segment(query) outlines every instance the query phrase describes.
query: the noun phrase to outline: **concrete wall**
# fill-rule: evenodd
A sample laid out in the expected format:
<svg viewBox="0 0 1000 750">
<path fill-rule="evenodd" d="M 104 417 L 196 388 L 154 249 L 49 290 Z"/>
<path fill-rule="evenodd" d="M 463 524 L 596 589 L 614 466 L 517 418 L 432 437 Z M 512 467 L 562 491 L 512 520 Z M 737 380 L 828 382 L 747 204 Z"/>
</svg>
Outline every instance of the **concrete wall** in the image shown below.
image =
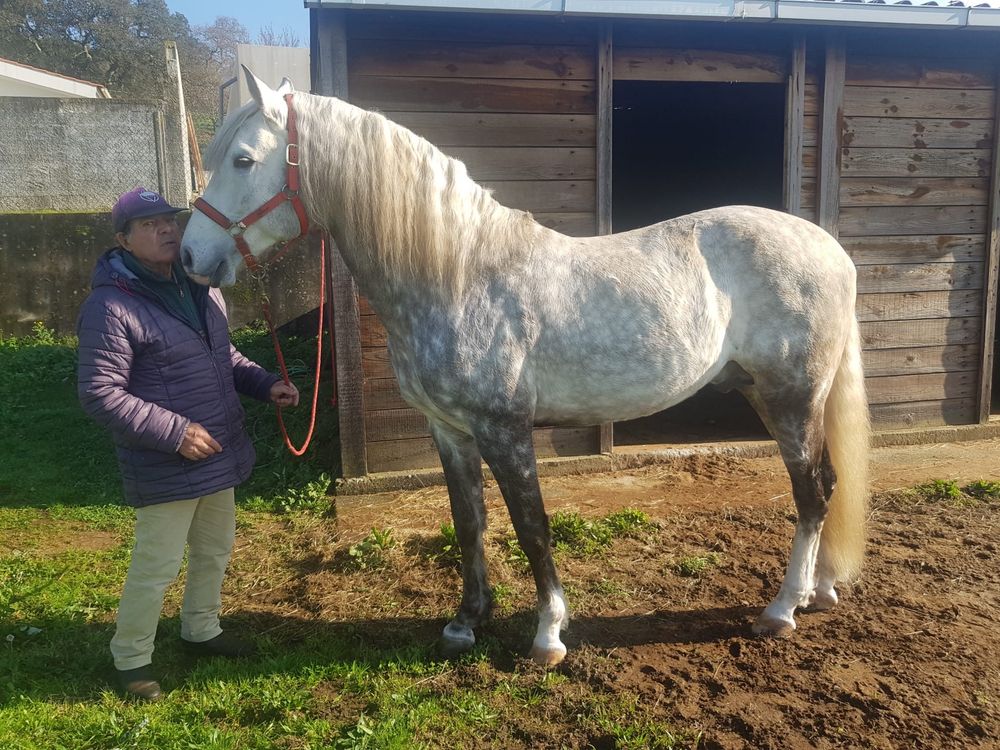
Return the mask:
<svg viewBox="0 0 1000 750">
<path fill-rule="evenodd" d="M 64 212 L 108 212 L 119 194 L 140 185 L 164 192 L 163 166 L 168 156 L 163 146 L 163 117 L 157 105 L 105 100 L 13 97 L 3 99 L 0 117 L 0 213 L 59 211 Z M 179 199 L 186 200 L 182 190 Z"/>
<path fill-rule="evenodd" d="M 90 289 L 90 277 L 97 258 L 113 244 L 110 214 L 49 214 L 0 215 L 0 286 L 0 335 L 23 335 L 29 332 L 34 322 L 39 321 L 61 334 L 74 334 L 78 310 Z M 269 276 L 267 286 L 276 322 L 280 325 L 314 309 L 318 301 L 319 270 L 318 249 L 301 245 L 283 259 Z M 244 283 L 224 291 L 230 311 L 230 322 L 234 327 L 260 317 L 259 302 L 255 291 Z"/>
</svg>

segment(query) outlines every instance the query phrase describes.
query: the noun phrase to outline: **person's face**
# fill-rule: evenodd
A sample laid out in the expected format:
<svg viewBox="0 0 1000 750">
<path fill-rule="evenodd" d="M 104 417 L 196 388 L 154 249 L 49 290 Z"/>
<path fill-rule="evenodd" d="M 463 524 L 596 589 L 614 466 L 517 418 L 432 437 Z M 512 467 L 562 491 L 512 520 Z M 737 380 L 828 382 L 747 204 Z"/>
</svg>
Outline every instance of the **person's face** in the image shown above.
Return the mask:
<svg viewBox="0 0 1000 750">
<path fill-rule="evenodd" d="M 179 258 L 180 232 L 175 214 L 161 214 L 135 219 L 130 222 L 125 233 L 119 233 L 115 236 L 121 246 L 132 253 L 138 260 L 151 269 L 169 277 L 172 264 Z"/>
</svg>

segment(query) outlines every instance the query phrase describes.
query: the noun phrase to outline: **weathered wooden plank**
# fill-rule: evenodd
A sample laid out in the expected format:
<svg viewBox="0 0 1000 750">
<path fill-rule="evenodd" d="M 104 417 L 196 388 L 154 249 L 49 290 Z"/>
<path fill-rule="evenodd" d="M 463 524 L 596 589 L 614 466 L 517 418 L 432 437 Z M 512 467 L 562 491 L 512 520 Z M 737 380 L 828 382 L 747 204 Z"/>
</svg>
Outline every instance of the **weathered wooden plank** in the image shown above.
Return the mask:
<svg viewBox="0 0 1000 750">
<path fill-rule="evenodd" d="M 974 149 L 991 148 L 992 119 L 971 119 L 953 118 L 941 119 L 921 118 L 917 119 L 903 118 L 861 117 L 849 116 L 844 118 L 843 146 L 863 148 L 903 148 L 922 149 L 951 148 Z"/>
<path fill-rule="evenodd" d="M 365 422 L 366 434 L 370 442 L 403 439 L 418 437 L 429 437 L 431 433 L 426 417 L 419 411 L 413 408 L 403 408 L 403 409 L 367 411 L 364 416 Z"/>
<path fill-rule="evenodd" d="M 588 237 L 597 235 L 597 219 L 595 213 L 538 213 L 533 215 L 534 219 L 544 226 L 567 235 L 577 237 Z"/>
<path fill-rule="evenodd" d="M 900 263 L 927 263 L 938 262 L 942 263 L 965 262 L 984 259 L 985 253 L 985 236 L 980 234 L 964 235 L 887 236 L 871 237 L 841 237 L 840 242 L 857 266 Z"/>
<path fill-rule="evenodd" d="M 961 206 L 984 205 L 988 203 L 988 179 L 976 177 L 948 177 L 942 178 L 920 177 L 842 177 L 840 187 L 840 207 L 857 206 L 941 206 L 956 205 Z"/>
<path fill-rule="evenodd" d="M 371 348 L 362 350 L 362 367 L 363 375 L 366 379 L 377 378 L 391 378 L 395 376 L 391 366 L 389 354 L 387 348 Z"/>
<path fill-rule="evenodd" d="M 397 380 L 393 376 L 384 378 L 365 378 L 363 386 L 365 411 L 371 411 L 402 409 L 411 407 L 401 396 Z"/>
<path fill-rule="evenodd" d="M 596 202 L 596 182 L 591 180 L 559 181 L 553 180 L 531 181 L 513 180 L 515 181 L 494 181 L 482 182 L 483 186 L 492 190 L 494 198 L 506 206 L 536 213 L 594 213 Z"/>
<path fill-rule="evenodd" d="M 432 439 L 428 437 L 416 438 L 368 443 L 369 464 L 372 472 L 435 467 L 439 465 L 439 458 Z M 537 428 L 533 433 L 536 456 L 540 458 L 560 456 L 587 455 L 597 453 L 598 449 L 596 428 Z"/>
<path fill-rule="evenodd" d="M 804 114 L 808 117 L 816 117 L 820 114 L 821 102 L 821 88 L 819 84 L 807 81 L 804 90 Z M 818 126 L 815 132 L 819 132 Z"/>
<path fill-rule="evenodd" d="M 381 322 L 375 314 L 360 316 L 360 343 L 363 348 L 374 348 L 385 347 L 387 344 L 387 334 L 386 330 Z"/>
<path fill-rule="evenodd" d="M 844 207 L 840 213 L 840 231 L 843 236 L 915 235 L 940 234 L 944 235 L 981 233 L 985 231 L 988 211 L 985 206 L 920 206 L 916 207 Z"/>
<path fill-rule="evenodd" d="M 877 405 L 871 408 L 872 423 L 876 428 L 884 430 L 928 426 L 970 424 L 975 423 L 976 403 L 974 399 L 955 399 L 953 400 Z"/>
<path fill-rule="evenodd" d="M 973 344 L 962 345 L 870 350 L 863 352 L 863 364 L 866 377 L 875 377 L 965 371 L 976 371 L 979 367 L 978 348 Z"/>
<path fill-rule="evenodd" d="M 982 357 L 980 375 L 980 389 L 977 395 L 977 415 L 979 423 L 984 423 L 988 420 L 992 404 L 997 309 L 998 281 L 1000 277 L 1000 95 L 995 102 L 994 122 L 998 125 L 994 131 L 992 141 L 993 162 L 990 176 L 991 180 L 988 227 L 987 226 L 988 246 L 985 268 L 983 336 L 981 344 Z M 994 68 L 996 82 L 1000 87 L 1000 66 Z"/>
<path fill-rule="evenodd" d="M 845 51 L 843 33 L 834 30 L 828 37 L 826 43 L 825 65 L 817 174 L 817 195 L 816 204 L 818 224 L 836 238 L 839 233 L 839 181 L 842 173 L 841 162 L 840 136 L 844 106 Z"/>
<path fill-rule="evenodd" d="M 351 48 L 349 59 L 351 74 L 362 76 L 541 79 L 582 79 L 591 80 L 595 78 L 595 63 L 589 47 L 578 46 L 531 45 L 522 43 L 466 44 L 441 45 L 437 41 L 423 39 L 419 40 L 373 40 Z"/>
<path fill-rule="evenodd" d="M 966 290 L 981 290 L 984 282 L 983 266 L 981 262 L 966 263 L 895 264 L 889 265 L 867 265 L 858 268 L 858 294 L 875 293 Z"/>
<path fill-rule="evenodd" d="M 792 215 L 801 216 L 803 200 L 802 185 L 804 129 L 805 125 L 804 108 L 805 67 L 806 63 L 806 44 L 804 35 L 798 34 L 794 41 L 791 67 L 788 76 L 786 96 L 785 139 L 785 165 L 783 177 L 783 202 L 785 210 Z"/>
<path fill-rule="evenodd" d="M 595 149 L 583 147 L 563 148 L 529 148 L 513 147 L 503 148 L 481 147 L 450 147 L 445 150 L 447 154 L 464 162 L 471 177 L 479 182 L 511 180 L 593 180 L 596 175 L 596 162 Z"/>
<path fill-rule="evenodd" d="M 988 119 L 993 117 L 993 104 L 994 98 L 992 90 L 936 89 L 855 86 L 847 85 L 844 91 L 844 113 L 848 116 L 941 118 L 977 118 Z"/>
<path fill-rule="evenodd" d="M 593 39 L 594 31 L 592 25 L 578 23 L 568 24 L 557 18 L 521 17 L 514 15 L 490 15 L 485 23 L 483 14 L 469 13 L 465 14 L 394 11 L 390 13 L 352 13 L 349 18 L 349 34 L 351 39 L 364 40 L 420 40 L 469 44 L 505 43 L 514 40 L 524 43 L 585 45 Z"/>
<path fill-rule="evenodd" d="M 397 111 L 541 113 L 579 113 L 594 114 L 596 105 L 595 85 L 590 81 L 544 81 L 536 80 L 480 79 L 401 78 L 381 76 L 352 76 L 350 78 L 351 102 L 364 108 Z"/>
<path fill-rule="evenodd" d="M 991 152 L 987 149 L 925 149 L 855 148 L 842 148 L 842 171 L 845 176 L 858 177 L 904 177 L 908 176 L 931 177 L 984 177 L 988 175 L 991 162 Z"/>
<path fill-rule="evenodd" d="M 903 59 L 852 55 L 847 63 L 846 78 L 849 85 L 873 86 L 898 86 L 926 88 L 979 89 L 993 89 L 993 72 L 990 61 L 978 59 L 930 62 L 925 58 L 907 60 Z"/>
<path fill-rule="evenodd" d="M 974 317 L 916 320 L 896 320 L 872 322 L 861 322 L 860 327 L 864 349 L 906 348 L 925 346 L 970 344 L 977 342 L 981 327 L 981 321 L 978 316 Z"/>
<path fill-rule="evenodd" d="M 598 123 L 596 146 L 597 151 L 596 206 L 596 234 L 607 235 L 613 231 L 612 220 L 613 94 L 614 34 L 611 23 L 603 23 L 599 28 L 595 53 L 597 61 Z M 612 453 L 614 429 L 611 421 L 599 425 L 599 451 L 603 454 Z"/>
<path fill-rule="evenodd" d="M 457 146 L 523 147 L 572 146 L 593 146 L 596 138 L 596 117 L 592 114 L 529 114 L 446 112 L 415 112 L 385 111 L 385 116 L 422 136 L 438 147 Z"/>
<path fill-rule="evenodd" d="M 784 83 L 788 67 L 784 57 L 775 54 L 685 49 L 669 49 L 658 47 L 618 47 L 615 52 L 613 66 L 613 77 L 617 80 L 752 83 Z"/>
<path fill-rule="evenodd" d="M 982 294 L 977 290 L 961 290 L 957 291 L 897 292 L 859 294 L 856 303 L 856 316 L 860 322 L 959 318 L 972 317 L 980 314 L 982 309 Z"/>
<path fill-rule="evenodd" d="M 817 195 L 816 185 L 817 175 L 817 165 L 819 157 L 819 149 L 814 145 L 809 147 L 803 147 L 802 158 L 802 171 L 804 190 L 807 183 L 811 183 L 812 187 L 812 191 L 811 196 L 814 203 Z M 804 201 L 807 196 L 803 196 Z"/>
<path fill-rule="evenodd" d="M 975 371 L 959 371 L 956 372 L 898 375 L 887 377 L 866 377 L 865 382 L 869 401 L 871 405 L 936 400 L 972 398 L 976 393 L 979 378 Z"/>
<path fill-rule="evenodd" d="M 364 405 L 361 372 L 361 356 L 357 290 L 354 280 L 332 239 L 327 248 L 329 263 L 328 270 L 336 355 L 340 459 L 343 475 L 347 477 L 362 476 L 367 473 L 366 439 L 363 418 Z M 317 13 L 313 34 L 317 42 L 315 49 L 315 84 L 319 93 L 349 100 L 346 53 L 346 21 L 344 11 L 322 10 Z"/>
</svg>

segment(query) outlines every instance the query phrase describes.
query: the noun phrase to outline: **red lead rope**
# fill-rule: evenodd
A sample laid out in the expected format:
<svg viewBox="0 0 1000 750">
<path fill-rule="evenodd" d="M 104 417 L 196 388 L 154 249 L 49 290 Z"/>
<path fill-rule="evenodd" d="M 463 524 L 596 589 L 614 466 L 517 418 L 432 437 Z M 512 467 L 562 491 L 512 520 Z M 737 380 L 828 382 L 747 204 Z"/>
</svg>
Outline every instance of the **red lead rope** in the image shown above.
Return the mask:
<svg viewBox="0 0 1000 750">
<path fill-rule="evenodd" d="M 325 237 L 321 235 L 320 246 L 320 294 L 319 299 L 316 365 L 309 427 L 307 435 L 301 448 L 296 448 L 292 443 L 283 420 L 281 407 L 276 405 L 276 415 L 283 438 L 290 453 L 298 457 L 305 453 L 311 441 L 314 431 L 317 412 L 322 356 L 322 347 L 326 282 L 326 254 Z M 269 302 L 266 295 L 262 302 L 262 311 L 271 336 L 283 380 L 286 384 L 290 383 L 288 372 L 271 314 Z M 331 346 L 331 361 L 334 383 L 331 405 L 337 406 L 336 369 L 335 352 Z"/>
</svg>

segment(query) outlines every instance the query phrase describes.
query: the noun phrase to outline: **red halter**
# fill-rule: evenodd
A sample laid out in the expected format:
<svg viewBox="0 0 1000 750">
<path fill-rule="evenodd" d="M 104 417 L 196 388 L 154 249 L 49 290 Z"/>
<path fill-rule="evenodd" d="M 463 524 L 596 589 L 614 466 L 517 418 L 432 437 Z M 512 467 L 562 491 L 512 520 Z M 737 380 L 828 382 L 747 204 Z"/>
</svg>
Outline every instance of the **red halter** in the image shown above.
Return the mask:
<svg viewBox="0 0 1000 750">
<path fill-rule="evenodd" d="M 228 232 L 232 237 L 248 268 L 251 272 L 259 270 L 260 265 L 252 253 L 243 236 L 247 228 L 284 203 L 289 200 L 299 220 L 300 233 L 292 242 L 305 236 L 308 230 L 309 222 L 300 195 L 298 134 L 295 113 L 292 103 L 293 94 L 289 93 L 284 96 L 288 108 L 287 123 L 288 142 L 286 147 L 285 160 L 287 166 L 286 185 L 262 205 L 238 221 L 232 221 L 201 197 L 195 200 L 193 208 L 201 212 Z"/>
</svg>

